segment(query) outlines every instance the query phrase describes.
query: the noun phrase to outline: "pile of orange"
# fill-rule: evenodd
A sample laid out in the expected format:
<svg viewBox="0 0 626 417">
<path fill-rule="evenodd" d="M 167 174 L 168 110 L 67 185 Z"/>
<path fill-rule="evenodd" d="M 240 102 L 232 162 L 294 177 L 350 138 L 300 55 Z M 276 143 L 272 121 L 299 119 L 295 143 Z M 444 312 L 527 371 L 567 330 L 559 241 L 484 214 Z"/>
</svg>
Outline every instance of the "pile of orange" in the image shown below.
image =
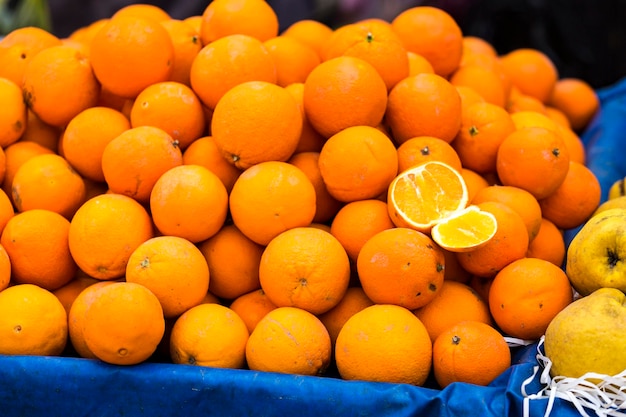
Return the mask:
<svg viewBox="0 0 626 417">
<path fill-rule="evenodd" d="M 488 42 L 464 34 L 446 11 L 426 6 L 411 7 L 389 22 L 373 18 L 334 28 L 312 20 L 298 21 L 280 34 L 277 16 L 264 0 L 213 0 L 202 15 L 176 21 L 157 6 L 131 5 L 62 39 L 35 27 L 17 29 L 0 41 L 0 298 L 0 354 L 77 355 L 126 366 L 147 360 L 322 376 L 334 367 L 342 378 L 423 385 L 431 374 L 442 388 L 455 380 L 486 385 L 511 364 L 507 337 L 536 341 L 556 314 L 573 300 L 571 286 L 561 267 L 565 252 L 563 230 L 579 226 L 595 211 L 601 197 L 598 181 L 585 164 L 585 150 L 579 135 L 599 108 L 595 92 L 581 79 L 562 79 L 550 59 L 537 49 L 519 49 L 500 56 Z"/>
</svg>

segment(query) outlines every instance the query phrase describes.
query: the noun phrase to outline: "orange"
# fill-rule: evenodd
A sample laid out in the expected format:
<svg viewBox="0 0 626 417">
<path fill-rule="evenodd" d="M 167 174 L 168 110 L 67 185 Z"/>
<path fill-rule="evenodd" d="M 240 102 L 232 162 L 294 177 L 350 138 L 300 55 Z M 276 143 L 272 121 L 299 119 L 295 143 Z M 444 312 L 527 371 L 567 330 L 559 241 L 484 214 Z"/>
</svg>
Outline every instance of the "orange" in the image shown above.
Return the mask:
<svg viewBox="0 0 626 417">
<path fill-rule="evenodd" d="M 96 106 L 84 110 L 69 121 L 62 135 L 61 141 L 63 150 L 63 155 L 76 171 L 84 177 L 94 181 L 104 182 L 105 178 L 102 169 L 101 160 L 104 149 L 110 141 L 131 127 L 129 120 L 119 111 L 106 107 Z"/>
<path fill-rule="evenodd" d="M 498 185 L 491 185 L 480 190 L 472 200 L 472 204 L 478 204 L 488 201 L 494 201 L 503 203 L 511 208 L 521 216 L 525 224 L 528 231 L 529 241 L 533 240 L 539 231 L 542 220 L 542 210 L 538 201 L 531 193 L 523 189 L 514 186 Z"/>
<path fill-rule="evenodd" d="M 546 105 L 537 98 L 533 96 L 516 91 L 510 95 L 506 103 L 503 107 L 511 114 L 522 111 L 532 111 L 544 114 L 546 114 Z"/>
<path fill-rule="evenodd" d="M 561 110 L 556 108 L 551 105 L 545 105 L 545 114 L 551 119 L 561 126 L 571 129 L 571 123 L 565 113 Z"/>
<path fill-rule="evenodd" d="M 373 236 L 377 233 L 395 227 L 389 216 L 386 202 L 376 199 L 367 199 L 351 202 L 346 204 L 339 210 L 331 221 L 330 230 L 331 234 L 337 238 L 344 248 L 352 262 L 356 262 L 359 253 L 364 244 Z"/>
<path fill-rule="evenodd" d="M 26 127 L 19 141 L 30 141 L 38 143 L 54 152 L 59 151 L 59 141 L 61 137 L 62 130 L 58 127 L 50 125 L 44 122 L 33 112 L 29 108 L 27 118 Z"/>
<path fill-rule="evenodd" d="M 470 284 L 469 283 L 471 280 L 471 276 L 468 271 L 464 270 L 460 264 L 456 255 L 456 252 L 444 249 L 441 246 L 440 248 L 444 255 L 444 262 L 445 266 L 444 273 L 444 281 L 448 280 L 453 281 Z"/>
<path fill-rule="evenodd" d="M 32 58 L 39 52 L 49 47 L 61 45 L 62 41 L 55 35 L 41 28 L 33 26 L 24 26 L 26 27 L 17 28 L 6 34 L 0 41 L 0 77 L 10 80 L 19 86 L 21 86 L 24 70 Z"/>
<path fill-rule="evenodd" d="M 470 54 L 484 54 L 489 55 L 495 57 L 497 56 L 497 52 L 493 45 L 481 37 L 469 35 L 464 35 L 462 40 L 463 46 L 463 55 Z"/>
<path fill-rule="evenodd" d="M 112 17 L 116 17 L 121 15 L 125 16 L 141 18 L 145 18 L 152 19 L 159 22 L 163 22 L 169 20 L 170 18 L 169 14 L 164 10 L 157 6 L 151 4 L 137 3 L 135 4 L 130 4 L 123 6 L 113 13 Z"/>
<path fill-rule="evenodd" d="M 494 327 L 479 321 L 468 320 L 459 323 L 442 332 L 433 345 L 433 371 L 435 379 L 440 387 L 444 388 L 455 382 L 467 383 L 480 386 L 487 386 L 501 374 L 505 372 L 511 365 L 511 352 L 503 336 Z"/>
<path fill-rule="evenodd" d="M 542 221 L 538 232 L 535 238 L 530 242 L 526 256 L 530 258 L 539 258 L 551 262 L 557 266 L 562 267 L 566 252 L 566 247 L 564 239 L 563 232 L 550 221 L 542 217 Z"/>
<path fill-rule="evenodd" d="M 0 232 L 1 234 L 7 223 L 15 214 L 15 210 L 10 198 L 1 188 L 0 191 Z"/>
<path fill-rule="evenodd" d="M 428 232 L 438 222 L 452 214 L 466 207 L 468 200 L 468 191 L 462 176 L 458 171 L 446 164 L 438 161 L 430 161 L 401 172 L 389 185 L 387 201 L 390 218 L 397 227 L 410 227 L 423 232 Z"/>
<path fill-rule="evenodd" d="M 266 40 L 263 44 L 276 64 L 276 72 L 277 76 L 276 83 L 280 86 L 285 87 L 293 83 L 303 83 L 309 74 L 321 61 L 319 56 L 316 51 L 309 46 L 291 37 L 283 36 L 278 36 Z"/>
<path fill-rule="evenodd" d="M 314 223 L 324 223 L 330 221 L 344 204 L 331 195 L 322 177 L 319 162 L 320 156 L 320 152 L 299 152 L 294 154 L 287 162 L 292 164 L 302 170 L 307 176 L 315 188 L 316 194 L 316 211 L 313 220 Z"/>
<path fill-rule="evenodd" d="M 228 300 L 233 300 L 245 294 L 260 288 L 259 273 L 259 267 L 264 247 L 247 238 L 241 231 L 231 224 L 226 224 L 216 234 L 198 245 L 207 262 L 211 276 L 209 290 L 218 297 Z"/>
<path fill-rule="evenodd" d="M 67 315 L 61 302 L 51 292 L 33 284 L 17 284 L 0 291 L 0 354 L 7 355 L 59 356 L 66 346 L 68 335 L 68 328 Z"/>
<path fill-rule="evenodd" d="M 480 102 L 468 106 L 462 115 L 461 126 L 452 144 L 458 155 L 464 167 L 480 173 L 495 172 L 496 168 L 497 153 L 500 145 L 508 135 L 515 131 L 515 125 L 510 115 L 501 107 L 489 102 Z"/>
<path fill-rule="evenodd" d="M 488 67 L 476 64 L 461 65 L 450 77 L 450 83 L 455 86 L 466 86 L 472 88 L 488 102 L 503 108 L 507 104 L 508 93 L 498 73 Z"/>
<path fill-rule="evenodd" d="M 164 334 L 165 324 L 161 307 L 157 298 L 151 291 L 142 285 L 129 282 L 116 282 L 99 288 L 93 295 L 94 299 L 87 307 L 84 314 L 83 336 L 89 350 L 98 358 L 107 363 L 118 365 L 132 365 L 140 363 L 148 359 L 156 350 L 157 346 Z"/>
<path fill-rule="evenodd" d="M 335 357 L 337 368 L 342 379 L 411 384 L 418 386 L 424 385 L 432 367 L 432 345 L 426 329 L 422 322 L 406 308 L 394 305 L 378 304 L 365 308 L 351 316 L 346 322 L 338 334 L 335 349 Z"/>
<path fill-rule="evenodd" d="M 5 164 L 5 172 L 2 184 L 2 188 L 12 201 L 12 187 L 13 179 L 17 171 L 24 162 L 37 155 L 44 154 L 54 154 L 54 151 L 51 150 L 38 143 L 30 141 L 22 141 L 20 140 L 4 148 Z"/>
<path fill-rule="evenodd" d="M 19 284 L 34 284 L 50 291 L 56 290 L 74 278 L 77 267 L 69 251 L 68 238 L 70 221 L 57 213 L 49 210 L 33 209 L 15 215 L 7 222 L 0 238 L 0 243 L 6 251 L 11 261 L 11 268 L 12 280 Z"/>
<path fill-rule="evenodd" d="M 331 350 L 331 344 L 328 332 L 320 320 L 314 315 L 305 310 L 294 307 L 279 307 L 267 313 L 258 323 L 250 335 L 246 347 L 246 359 L 249 369 L 256 371 L 272 372 L 314 376 L 323 374 L 330 364 Z"/>
<path fill-rule="evenodd" d="M 220 178 L 208 169 L 198 165 L 181 165 L 170 169 L 161 175 L 153 186 L 150 196 L 149 205 L 152 218 L 155 225 L 161 234 L 181 237 L 195 243 L 205 240 L 216 234 L 222 227 L 226 219 L 228 208 L 228 193 Z"/>
<path fill-rule="evenodd" d="M 423 323 L 427 330 L 433 344 L 438 336 L 449 328 L 465 320 L 471 320 L 480 322 L 491 325 L 492 321 L 488 305 L 473 288 L 466 284 L 454 281 L 444 280 L 440 290 L 430 303 L 420 308 L 413 311 L 416 316 Z"/>
<path fill-rule="evenodd" d="M 268 313 L 277 307 L 268 299 L 264 291 L 260 288 L 258 289 L 241 295 L 232 301 L 229 307 L 244 321 L 249 332 L 251 334 L 258 322 Z"/>
<path fill-rule="evenodd" d="M 138 126 L 125 131 L 108 142 L 102 153 L 102 170 L 110 191 L 131 197 L 142 203 L 148 203 L 152 189 L 159 177 L 171 168 L 182 165 L 182 152 L 177 143 L 168 133 L 159 128 L 151 126 Z"/>
<path fill-rule="evenodd" d="M 193 141 L 183 152 L 182 156 L 184 165 L 197 165 L 205 167 L 219 177 L 229 193 L 236 180 L 242 171 L 227 161 L 220 152 L 212 136 L 204 136 Z"/>
<path fill-rule="evenodd" d="M 226 159 L 231 163 L 241 169 L 245 169 L 261 162 L 272 161 L 286 161 L 292 156 L 298 144 L 302 128 L 302 113 L 294 97 L 284 88 L 266 81 L 248 81 L 235 86 L 226 92 L 215 107 L 211 123 L 211 132 L 216 145 Z"/>
<path fill-rule="evenodd" d="M 571 161 L 577 162 L 582 164 L 586 163 L 587 154 L 587 150 L 583 141 L 579 135 L 577 134 L 570 128 L 556 124 L 556 131 L 561 137 L 564 141 Z"/>
<path fill-rule="evenodd" d="M 569 168 L 566 176 L 564 180 L 556 190 L 549 196 L 539 201 L 542 213 L 544 217 L 554 223 L 559 229 L 572 229 L 582 225 L 595 212 L 601 201 L 601 187 L 598 179 L 595 174 L 591 169 L 580 163 L 570 161 Z"/>
<path fill-rule="evenodd" d="M 189 25 L 191 25 L 198 34 L 199 34 L 202 22 L 202 15 L 194 15 L 183 18 L 185 19 L 182 20 Z"/>
<path fill-rule="evenodd" d="M 517 48 L 501 56 L 500 61 L 505 72 L 511 81 L 512 85 L 518 89 L 521 93 L 526 94 L 537 99 L 542 103 L 546 103 L 550 97 L 557 81 L 559 77 L 557 68 L 549 57 L 543 52 L 533 48 Z"/>
<path fill-rule="evenodd" d="M 428 60 L 421 55 L 407 50 L 407 54 L 409 61 L 409 71 L 408 76 L 415 75 L 421 73 L 433 73 L 435 72 L 433 67 Z"/>
<path fill-rule="evenodd" d="M 407 77 L 396 84 L 389 94 L 388 103 L 385 117 L 393 138 L 399 145 L 410 138 L 418 136 L 433 136 L 441 139 L 449 143 L 454 139 L 461 126 L 461 100 L 457 90 L 447 79 L 435 74 L 423 73 Z"/>
<path fill-rule="evenodd" d="M 346 128 L 361 125 L 374 127 L 379 125 L 383 119 L 387 102 L 387 88 L 383 79 L 374 67 L 363 59 L 349 56 L 340 56 L 321 63 L 312 70 L 304 83 L 303 102 L 305 114 L 312 126 L 323 136 L 328 138 Z"/>
<path fill-rule="evenodd" d="M 515 125 L 518 130 L 529 127 L 541 127 L 549 130 L 555 132 L 557 129 L 557 124 L 545 114 L 535 110 L 523 110 L 511 114 L 511 118 L 512 118 Z"/>
<path fill-rule="evenodd" d="M 315 215 L 316 205 L 315 201 L 316 197 L 314 186 L 304 172 L 293 165 L 286 162 L 274 161 L 260 163 L 249 168 L 240 175 L 234 185 L 229 196 L 229 204 L 230 212 L 233 222 L 242 233 L 255 242 L 262 245 L 266 245 L 276 236 L 282 232 L 297 226 L 308 226 L 312 221 Z"/>
<path fill-rule="evenodd" d="M 431 237 L 441 248 L 453 252 L 469 252 L 483 246 L 491 240 L 495 235 L 498 226 L 496 218 L 489 212 L 481 210 L 476 205 L 472 205 L 451 215 L 439 222 L 431 229 Z"/>
<path fill-rule="evenodd" d="M 451 144 L 439 138 L 428 136 L 418 136 L 407 140 L 397 148 L 398 166 L 398 171 L 401 172 L 425 162 L 432 160 L 443 162 L 460 172 L 462 169 L 462 164 L 459 156 Z"/>
<path fill-rule="evenodd" d="M 174 59 L 174 47 L 168 31 L 156 20 L 133 16 L 121 15 L 109 19 L 95 34 L 90 44 L 90 58 L 95 75 L 104 88 L 117 95 L 127 98 L 134 98 L 146 87 L 157 82 L 166 81 L 171 77 Z"/>
<path fill-rule="evenodd" d="M 24 99 L 29 108 L 44 122 L 54 126 L 63 127 L 75 116 L 82 111 L 97 104 L 100 92 L 100 85 L 94 74 L 90 60 L 78 50 L 72 47 L 64 45 L 60 45 L 47 48 L 34 56 L 25 68 L 22 83 Z M 63 100 L 58 99 L 63 96 Z"/>
<path fill-rule="evenodd" d="M 428 304 L 435 296 L 440 289 L 444 279 L 445 261 L 443 253 L 430 237 L 423 233 L 407 228 L 394 228 L 379 232 L 370 238 L 362 247 L 357 260 L 357 269 L 359 280 L 366 294 L 375 304 L 395 304 L 412 310 Z"/>
<path fill-rule="evenodd" d="M 0 292 L 10 286 L 11 280 L 11 262 L 7 252 L 1 244 L 0 247 Z"/>
<path fill-rule="evenodd" d="M 262 254 L 259 267 L 259 277 L 261 286 L 270 301 L 278 307 L 289 306 L 303 309 L 317 315 L 324 313 L 338 304 L 346 292 L 350 279 L 350 265 L 348 256 L 338 240 L 330 233 L 316 227 L 296 227 L 281 233 L 269 242 Z"/>
<path fill-rule="evenodd" d="M 95 295 L 100 288 L 107 285 L 113 284 L 114 281 L 100 281 L 88 286 L 79 292 L 72 303 L 68 313 L 68 325 L 69 339 L 73 348 L 80 357 L 93 359 L 97 358 L 87 346 L 84 337 L 85 312 L 88 307 L 95 299 Z"/>
<path fill-rule="evenodd" d="M 65 309 L 69 320 L 69 315 L 71 307 L 79 294 L 86 288 L 100 281 L 93 278 L 86 276 L 81 272 L 79 272 L 66 284 L 52 291 L 55 296 L 60 300 Z M 110 282 L 109 280 L 104 282 Z"/>
<path fill-rule="evenodd" d="M 0 101 L 2 101 L 4 109 L 0 117 L 0 146 L 4 148 L 13 143 L 19 140 L 25 131 L 27 126 L 28 114 L 27 109 L 22 96 L 22 91 L 19 85 L 8 79 L 4 78 L 0 78 Z"/>
<path fill-rule="evenodd" d="M 570 123 L 571 128 L 576 131 L 580 131 L 586 127 L 597 112 L 600 106 L 599 99 L 595 91 L 586 81 L 576 78 L 560 78 L 556 83 L 547 103 L 564 113 Z"/>
<path fill-rule="evenodd" d="M 276 84 L 277 78 L 276 65 L 272 57 L 261 41 L 253 37 L 242 34 L 234 34 L 217 40 L 205 45 L 198 53 L 192 63 L 190 70 L 190 79 L 191 87 L 207 108 L 213 109 L 224 94 L 233 87 L 246 81 L 263 81 Z"/>
<path fill-rule="evenodd" d="M 12 196 L 16 210 L 21 212 L 33 209 L 46 209 L 60 214 L 69 219 L 84 201 L 86 193 L 85 183 L 82 178 L 70 165 L 64 158 L 56 154 L 36 155 L 23 163 L 15 173 L 12 183 Z"/>
<path fill-rule="evenodd" d="M 416 6 L 405 10 L 393 19 L 391 23 L 393 29 L 402 40 L 407 50 L 424 56 L 431 64 L 437 74 L 443 77 L 449 76 L 459 65 L 461 60 L 463 47 L 463 35 L 460 28 L 452 16 L 443 9 L 429 6 Z"/>
<path fill-rule="evenodd" d="M 331 339 L 331 343 L 334 348 L 339 333 L 347 320 L 361 310 L 374 304 L 367 296 L 361 287 L 352 286 L 347 289 L 345 294 L 337 305 L 328 311 L 318 316 L 328 331 Z"/>
<path fill-rule="evenodd" d="M 397 151 L 391 139 L 375 127 L 365 126 L 353 126 L 344 129 L 330 137 L 324 144 L 319 155 L 319 170 L 324 183 L 331 196 L 340 201 L 345 202 L 375 198 L 385 193 L 398 171 Z"/>
<path fill-rule="evenodd" d="M 548 261 L 535 258 L 523 258 L 513 262 L 501 270 L 494 278 L 489 291 L 489 307 L 495 322 L 504 333 L 510 336 L 527 340 L 537 340 L 544 334 L 547 327 L 552 320 L 559 312 L 573 301 L 573 292 L 568 277 L 561 268 Z"/>
<path fill-rule="evenodd" d="M 467 86 L 459 85 L 455 87 L 461 99 L 461 110 L 462 114 L 465 113 L 467 108 L 473 104 L 477 102 L 486 102 L 486 100 L 477 92 L 472 88 Z"/>
<path fill-rule="evenodd" d="M 483 176 L 476 172 L 468 168 L 463 167 L 461 170 L 461 175 L 463 178 L 468 190 L 468 201 L 471 202 L 474 198 L 478 191 L 490 185 L 488 182 Z"/>
<path fill-rule="evenodd" d="M 174 50 L 174 60 L 171 73 L 169 80 L 181 83 L 190 86 L 190 69 L 196 56 L 202 48 L 202 43 L 200 39 L 199 32 L 196 28 L 187 21 L 175 19 L 171 19 L 161 22 L 162 25 L 170 35 Z"/>
<path fill-rule="evenodd" d="M 126 271 L 126 265 L 131 254 L 139 245 L 153 236 L 153 228 L 151 219 L 147 211 L 135 200 L 127 196 L 112 193 L 98 195 L 87 201 L 79 208 L 70 222 L 69 237 L 69 246 L 71 254 L 80 269 L 90 276 L 102 280 L 109 280 L 122 277 Z"/>
<path fill-rule="evenodd" d="M 200 100 L 191 88 L 182 83 L 171 81 L 153 83 L 140 92 L 136 98 L 130 112 L 131 127 L 150 126 L 160 128 L 171 136 L 177 143 L 181 150 L 185 149 L 196 139 L 204 135 L 206 122 L 203 108 Z"/>
<path fill-rule="evenodd" d="M 223 368 L 243 368 L 245 363 L 245 351 L 249 333 L 244 321 L 230 308 L 217 304 L 201 304 L 188 310 L 177 319 L 172 329 L 170 339 L 170 346 L 171 358 L 174 363 Z"/>
<path fill-rule="evenodd" d="M 234 34 L 242 34 L 256 38 L 262 42 L 278 35 L 279 26 L 278 17 L 270 5 L 263 0 L 215 0 L 210 2 L 203 12 L 200 33 L 203 44 L 207 45 L 223 37 Z"/>
<path fill-rule="evenodd" d="M 483 277 L 493 277 L 499 271 L 510 263 L 525 256 L 529 242 L 528 232 L 523 219 L 516 211 L 503 203 L 492 201 L 476 204 L 482 210 L 492 213 L 496 218 L 498 228 L 494 236 L 482 246 L 474 250 L 457 254 L 460 265 L 471 274 Z"/>
<path fill-rule="evenodd" d="M 300 108 L 302 116 L 302 129 L 300 138 L 298 144 L 294 153 L 314 151 L 312 152 L 319 152 L 327 139 L 315 130 L 309 121 L 304 110 L 303 98 L 304 94 L 304 83 L 292 83 L 284 88 L 291 93 L 296 100 Z"/>
<path fill-rule="evenodd" d="M 131 254 L 127 262 L 125 274 L 126 281 L 142 285 L 149 289 L 156 296 L 160 303 L 165 317 L 169 318 L 178 316 L 193 307 L 201 303 L 209 288 L 210 273 L 206 260 L 198 248 L 191 242 L 183 238 L 175 236 L 158 236 L 141 243 Z"/>
<path fill-rule="evenodd" d="M 329 26 L 317 20 L 309 19 L 302 19 L 292 22 L 280 35 L 293 38 L 312 48 L 318 55 L 321 60 L 322 50 L 325 45 L 327 39 L 332 35 L 333 31 Z"/>
<path fill-rule="evenodd" d="M 398 36 L 387 22 L 374 19 L 368 19 L 338 27 L 326 41 L 322 57 L 324 61 L 340 56 L 351 56 L 360 58 L 371 64 L 381 76 L 389 91 L 398 82 L 409 75 L 409 60 L 407 50 Z"/>
<path fill-rule="evenodd" d="M 537 127 L 530 127 L 517 130 L 506 137 L 502 142 L 497 153 L 496 167 L 498 176 L 503 185 L 516 186 L 529 192 L 539 200 L 548 197 L 559 187 L 566 177 L 570 160 L 568 151 L 562 138 L 548 129 Z"/>
</svg>

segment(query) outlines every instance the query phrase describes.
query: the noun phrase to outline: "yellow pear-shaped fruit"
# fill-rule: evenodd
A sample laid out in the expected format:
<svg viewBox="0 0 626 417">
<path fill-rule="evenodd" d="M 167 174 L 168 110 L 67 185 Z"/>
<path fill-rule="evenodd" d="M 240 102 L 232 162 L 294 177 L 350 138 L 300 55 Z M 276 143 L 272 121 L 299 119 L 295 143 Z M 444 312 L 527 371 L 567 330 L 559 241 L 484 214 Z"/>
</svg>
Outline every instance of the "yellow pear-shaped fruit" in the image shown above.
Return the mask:
<svg viewBox="0 0 626 417">
<path fill-rule="evenodd" d="M 578 299 L 559 312 L 551 322 L 546 331 L 544 344 L 546 356 L 553 362 L 550 372 L 552 377 L 561 376 L 577 378 L 589 372 L 610 375 L 616 375 L 626 369 L 626 343 L 624 343 L 624 334 L 626 334 L 626 295 L 618 289 L 610 288 L 601 288 L 589 295 Z"/>
<path fill-rule="evenodd" d="M 594 216 L 607 210 L 615 208 L 619 208 L 626 209 L 626 195 L 618 196 L 614 198 L 605 201 L 597 208 L 593 214 Z"/>
<path fill-rule="evenodd" d="M 586 222 L 572 240 L 568 248 L 566 266 L 566 272 L 572 285 L 579 294 L 585 296 L 600 288 L 616 288 L 626 293 L 626 208 L 612 208 L 604 211 L 594 216 Z"/>
</svg>

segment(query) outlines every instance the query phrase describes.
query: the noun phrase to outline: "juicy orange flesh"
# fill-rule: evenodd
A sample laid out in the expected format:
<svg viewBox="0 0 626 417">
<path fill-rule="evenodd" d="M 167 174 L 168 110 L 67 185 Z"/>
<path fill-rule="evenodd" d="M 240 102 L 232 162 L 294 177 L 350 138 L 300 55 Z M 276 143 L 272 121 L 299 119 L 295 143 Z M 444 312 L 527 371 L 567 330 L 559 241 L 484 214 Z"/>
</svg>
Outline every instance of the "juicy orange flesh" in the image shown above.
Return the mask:
<svg viewBox="0 0 626 417">
<path fill-rule="evenodd" d="M 429 163 L 427 169 L 406 171 L 398 180 L 395 185 L 392 198 L 399 212 L 403 214 L 411 222 L 418 224 L 429 224 L 436 222 L 465 207 L 467 200 L 467 190 L 462 178 L 458 178 L 451 168 Z"/>
<path fill-rule="evenodd" d="M 494 235 L 497 229 L 497 222 L 494 216 L 487 212 L 472 208 L 466 210 L 459 215 L 451 217 L 439 223 L 433 231 L 434 236 L 440 245 L 450 248 L 469 248 L 481 245 L 489 241 Z"/>
</svg>

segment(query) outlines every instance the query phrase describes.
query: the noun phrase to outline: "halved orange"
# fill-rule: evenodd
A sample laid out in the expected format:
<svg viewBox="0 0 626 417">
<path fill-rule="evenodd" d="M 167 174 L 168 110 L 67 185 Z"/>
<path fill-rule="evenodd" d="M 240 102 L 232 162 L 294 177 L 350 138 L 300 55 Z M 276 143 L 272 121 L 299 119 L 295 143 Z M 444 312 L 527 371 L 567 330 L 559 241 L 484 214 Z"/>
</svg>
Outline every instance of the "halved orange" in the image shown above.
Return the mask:
<svg viewBox="0 0 626 417">
<path fill-rule="evenodd" d="M 398 227 L 409 227 L 428 234 L 433 226 L 468 206 L 468 190 L 463 178 L 460 173 L 449 165 L 439 161 L 429 161 L 408 169 L 400 173 L 390 184 L 387 198 L 389 214 L 394 224 Z"/>
<path fill-rule="evenodd" d="M 497 230 L 497 222 L 496 218 L 492 213 L 485 211 L 474 205 L 471 205 L 436 224 L 431 231 L 431 237 L 438 245 L 447 250 L 453 252 L 468 252 L 484 245 L 493 238 Z"/>
</svg>

